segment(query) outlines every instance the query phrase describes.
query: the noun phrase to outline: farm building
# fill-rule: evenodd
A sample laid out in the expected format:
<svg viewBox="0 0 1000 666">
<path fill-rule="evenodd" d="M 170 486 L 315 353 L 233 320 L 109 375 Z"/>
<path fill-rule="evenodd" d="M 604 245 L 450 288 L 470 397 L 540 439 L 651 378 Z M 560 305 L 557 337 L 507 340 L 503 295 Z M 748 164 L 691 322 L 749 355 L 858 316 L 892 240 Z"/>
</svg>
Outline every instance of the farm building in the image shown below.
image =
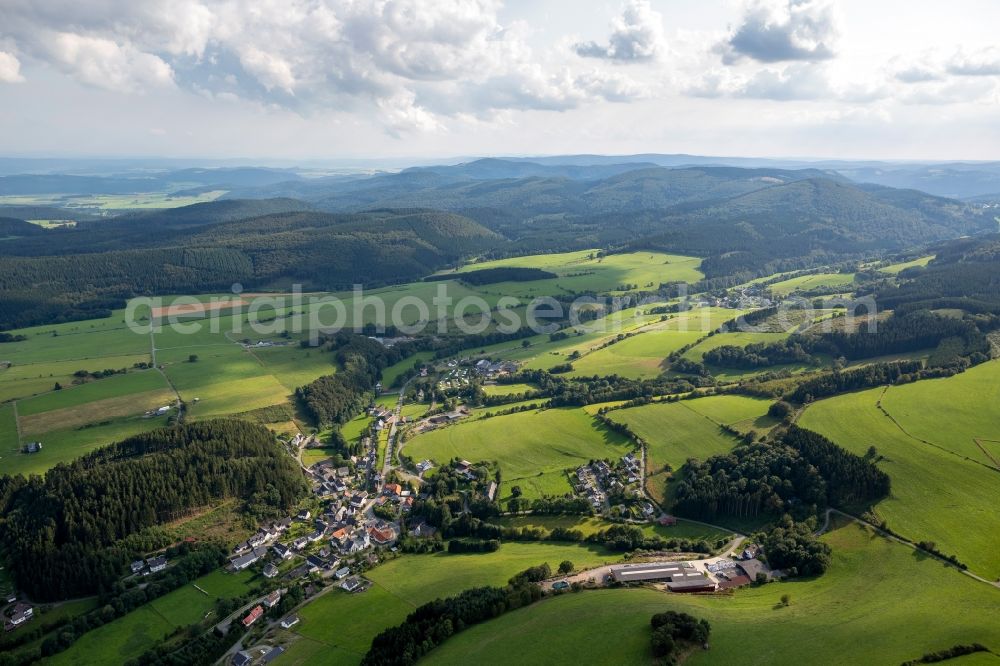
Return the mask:
<svg viewBox="0 0 1000 666">
<path fill-rule="evenodd" d="M 684 562 L 663 562 L 659 563 L 650 563 L 617 565 L 610 568 L 611 574 L 617 582 L 623 583 L 630 582 L 650 582 L 657 581 L 666 582 L 668 588 L 672 591 L 711 591 L 716 589 L 716 583 L 692 565 Z"/>
</svg>

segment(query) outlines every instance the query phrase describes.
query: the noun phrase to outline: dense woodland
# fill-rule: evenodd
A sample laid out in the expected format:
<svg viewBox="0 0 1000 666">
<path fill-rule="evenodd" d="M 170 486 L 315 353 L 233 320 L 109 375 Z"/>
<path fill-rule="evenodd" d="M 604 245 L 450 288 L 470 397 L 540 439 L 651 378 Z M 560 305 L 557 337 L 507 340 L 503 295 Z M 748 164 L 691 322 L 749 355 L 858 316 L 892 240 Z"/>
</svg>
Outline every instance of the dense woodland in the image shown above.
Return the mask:
<svg viewBox="0 0 1000 666">
<path fill-rule="evenodd" d="M 406 343 L 392 347 L 386 347 L 381 343 L 366 336 L 347 333 L 339 333 L 319 341 L 319 347 L 332 355 L 337 368 L 337 373 L 324 376 L 296 390 L 296 398 L 306 414 L 319 426 L 342 425 L 366 408 L 374 397 L 374 390 L 383 370 L 413 353 L 421 343 Z"/>
<path fill-rule="evenodd" d="M 804 522 L 795 523 L 789 516 L 785 516 L 776 525 L 753 537 L 762 547 L 769 565 L 773 568 L 781 570 L 789 576 L 811 576 L 823 574 L 831 563 L 831 549 L 829 545 L 815 538 L 813 524 Z"/>
<path fill-rule="evenodd" d="M 191 511 L 221 499 L 236 498 L 245 502 L 244 510 L 267 519 L 292 506 L 307 490 L 296 463 L 274 444 L 273 435 L 263 427 L 236 420 L 217 420 L 151 431 L 95 451 L 70 464 L 59 464 L 41 477 L 0 476 L 0 533 L 7 562 L 19 587 L 36 600 L 57 599 L 86 595 L 108 589 L 121 575 L 127 563 L 146 552 L 129 547 L 128 538 L 147 528 L 185 516 Z"/>
<path fill-rule="evenodd" d="M 200 224 L 194 224 L 178 210 L 171 215 L 139 220 L 132 225 L 96 223 L 91 227 L 47 230 L 45 234 L 9 239 L 0 244 L 0 329 L 105 315 L 113 308 L 124 307 L 124 300 L 136 295 L 181 294 L 226 291 L 237 281 L 248 288 L 264 288 L 281 279 L 302 284 L 305 289 L 342 289 L 358 283 L 371 287 L 419 279 L 467 255 L 496 245 L 498 236 L 464 217 L 433 211 L 386 211 L 355 215 L 333 215 L 309 212 L 285 212 L 227 222 L 228 210 L 218 222 L 207 214 Z"/>
<path fill-rule="evenodd" d="M 709 519 L 719 515 L 748 518 L 764 515 L 780 516 L 786 512 L 803 519 L 831 505 L 872 502 L 889 494 L 890 478 L 870 461 L 850 453 L 820 435 L 791 425 L 780 439 L 772 442 L 754 442 L 741 444 L 728 454 L 711 457 L 704 461 L 690 460 L 686 463 L 676 489 L 675 511 L 680 515 L 696 518 Z"/>
</svg>

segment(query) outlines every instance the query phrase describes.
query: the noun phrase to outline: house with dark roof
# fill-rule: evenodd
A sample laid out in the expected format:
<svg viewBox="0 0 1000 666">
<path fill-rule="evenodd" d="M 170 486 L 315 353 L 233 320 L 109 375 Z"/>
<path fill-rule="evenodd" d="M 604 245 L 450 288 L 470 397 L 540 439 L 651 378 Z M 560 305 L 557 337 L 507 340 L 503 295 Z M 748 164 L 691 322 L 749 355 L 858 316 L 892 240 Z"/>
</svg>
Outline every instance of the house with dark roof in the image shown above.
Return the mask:
<svg viewBox="0 0 1000 666">
<path fill-rule="evenodd" d="M 293 615 L 285 618 L 281 620 L 280 625 L 283 629 L 289 629 L 294 626 L 298 624 L 300 620 L 298 616 Z"/>
<path fill-rule="evenodd" d="M 23 602 L 19 602 L 14 607 L 10 616 L 5 623 L 5 631 L 11 631 L 21 626 L 33 618 L 33 607 Z"/>
<path fill-rule="evenodd" d="M 248 666 L 252 661 L 251 655 L 244 651 L 239 651 L 233 656 L 232 661 L 233 666 Z"/>
<path fill-rule="evenodd" d="M 279 558 L 283 560 L 291 558 L 294 554 L 292 550 L 286 545 L 281 543 L 277 543 L 271 547 L 271 548 Z"/>
<path fill-rule="evenodd" d="M 267 664 L 275 659 L 285 652 L 285 648 L 281 646 L 273 648 L 266 653 L 263 658 L 262 661 L 263 664 Z"/>
<path fill-rule="evenodd" d="M 273 564 L 269 563 L 265 565 L 263 571 L 263 575 L 267 578 L 275 578 L 279 573 L 279 569 Z"/>
<path fill-rule="evenodd" d="M 167 558 L 162 555 L 146 560 L 146 563 L 149 568 L 149 573 L 156 573 L 165 569 L 167 565 Z"/>
<path fill-rule="evenodd" d="M 348 592 L 354 592 L 362 587 L 362 581 L 358 577 L 352 576 L 343 581 L 341 584 L 342 589 Z"/>
<path fill-rule="evenodd" d="M 130 566 L 131 571 L 133 574 L 137 574 L 143 570 L 145 566 L 145 560 L 138 560 L 132 562 Z"/>
</svg>

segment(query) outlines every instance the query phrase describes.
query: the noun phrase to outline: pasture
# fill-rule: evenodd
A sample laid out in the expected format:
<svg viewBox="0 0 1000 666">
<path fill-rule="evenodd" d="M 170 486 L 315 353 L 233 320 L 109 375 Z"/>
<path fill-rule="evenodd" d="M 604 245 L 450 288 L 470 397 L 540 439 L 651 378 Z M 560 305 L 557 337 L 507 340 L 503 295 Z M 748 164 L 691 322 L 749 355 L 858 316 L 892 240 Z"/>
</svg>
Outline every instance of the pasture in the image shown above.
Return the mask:
<svg viewBox="0 0 1000 666">
<path fill-rule="evenodd" d="M 766 415 L 770 401 L 735 395 L 721 395 L 669 403 L 665 402 L 612 411 L 607 414 L 612 420 L 629 426 L 647 445 L 647 489 L 654 498 L 663 503 L 669 500 L 667 482 L 671 475 L 666 466 L 675 472 L 690 458 L 705 459 L 713 455 L 726 453 L 738 443 L 737 438 L 721 429 L 726 425 L 742 430 L 764 430 L 774 424 Z"/>
<path fill-rule="evenodd" d="M 910 261 L 892 264 L 878 269 L 881 272 L 893 275 L 897 275 L 904 270 L 915 267 L 922 267 L 927 265 L 935 258 L 934 255 L 930 255 L 916 259 Z"/>
<path fill-rule="evenodd" d="M 595 351 L 586 354 L 572 361 L 573 369 L 571 376 L 584 376 L 616 374 L 631 379 L 639 379 L 655 377 L 663 373 L 665 360 L 668 355 L 686 345 L 693 343 L 705 335 L 700 330 L 688 331 L 680 331 L 663 328 L 658 330 L 647 330 Z"/>
<path fill-rule="evenodd" d="M 538 268 L 557 274 L 557 278 L 525 282 L 508 282 L 486 285 L 479 289 L 485 293 L 528 297 L 559 293 L 580 292 L 614 293 L 638 289 L 653 290 L 662 283 L 675 282 L 696 282 L 705 276 L 699 269 L 701 262 L 700 258 L 654 252 L 638 252 L 615 254 L 598 257 L 596 249 L 572 252 L 525 256 L 468 264 L 458 269 L 457 273 L 503 267 L 525 267 Z"/>
<path fill-rule="evenodd" d="M 156 417 L 148 419 L 138 416 L 110 420 L 79 428 L 59 429 L 47 432 L 40 438 L 43 444 L 43 449 L 37 453 L 29 454 L 17 453 L 13 445 L 8 446 L 7 441 L 3 440 L 3 452 L 0 456 L 0 472 L 10 474 L 42 474 L 47 470 L 61 462 L 69 462 L 95 449 L 124 439 L 130 436 L 166 425 L 167 416 Z"/>
<path fill-rule="evenodd" d="M 220 570 L 202 577 L 84 635 L 67 650 L 52 657 L 48 663 L 56 665 L 98 665 L 123 663 L 138 656 L 176 629 L 201 621 L 214 607 L 216 599 L 237 597 L 248 590 L 253 572 L 227 573 Z M 197 590 L 194 583 L 205 590 L 207 595 Z"/>
<path fill-rule="evenodd" d="M 76 386 L 68 386 L 63 389 L 18 402 L 18 413 L 21 418 L 52 411 L 75 408 L 97 401 L 118 398 L 135 394 L 161 390 L 169 388 L 163 376 L 157 371 L 147 370 L 112 376 L 104 379 L 89 382 Z"/>
<path fill-rule="evenodd" d="M 293 630 L 311 642 L 332 646 L 339 650 L 331 663 L 357 663 L 370 646 L 372 638 L 384 629 L 398 624 L 418 606 L 438 598 L 450 596 L 473 587 L 491 585 L 504 585 L 511 576 L 527 568 L 547 562 L 554 570 L 561 561 L 568 559 L 579 567 L 587 567 L 617 561 L 618 556 L 600 548 L 573 544 L 539 543 L 504 543 L 500 550 L 493 553 L 456 555 L 445 553 L 404 556 L 390 560 L 370 571 L 367 576 L 376 585 L 362 594 L 345 594 L 336 589 L 305 605 L 299 612 L 301 623 Z M 290 654 L 311 652 L 313 648 L 308 644 L 299 648 L 294 647 Z"/>
<path fill-rule="evenodd" d="M 827 664 L 898 663 L 958 644 L 980 642 L 994 649 L 1000 642 L 1000 629 L 993 619 L 1000 592 L 900 545 L 877 536 L 854 522 L 837 528 L 822 538 L 833 547 L 833 563 L 824 576 L 742 589 L 731 595 L 691 595 L 669 594 L 649 589 L 602 590 L 560 595 L 461 632 L 427 656 L 422 663 L 437 665 L 464 664 L 507 664 L 512 653 L 525 663 L 572 664 L 600 664 L 647 663 L 651 660 L 649 618 L 655 613 L 673 609 L 687 612 L 711 622 L 710 649 L 692 651 L 685 664 L 801 664 L 806 649 L 809 663 Z M 612 626 L 615 640 L 595 640 L 595 636 L 606 635 Z M 790 595 L 790 606 L 779 602 L 783 594 Z"/>
<path fill-rule="evenodd" d="M 524 515 L 515 517 L 502 517 L 499 524 L 510 527 L 525 527 L 550 531 L 557 528 L 579 530 L 585 537 L 616 524 L 596 517 Z M 719 539 L 728 539 L 733 536 L 731 532 L 722 530 L 701 523 L 680 519 L 673 526 L 663 526 L 653 523 L 634 525 L 650 536 L 657 535 L 666 539 L 677 538 L 704 540 L 712 544 Z"/>
<path fill-rule="evenodd" d="M 797 292 L 803 292 L 820 288 L 842 288 L 846 291 L 851 290 L 855 277 L 853 273 L 817 273 L 815 274 L 803 275 L 778 282 L 769 286 L 770 291 L 776 296 L 784 297 Z"/>
<path fill-rule="evenodd" d="M 996 377 L 1000 364 L 994 360 L 952 378 L 921 381 L 907 385 L 874 389 L 824 399 L 808 407 L 798 424 L 826 435 L 841 446 L 861 456 L 873 445 L 880 457 L 877 464 L 892 477 L 892 494 L 874 507 L 891 529 L 913 541 L 931 540 L 941 552 L 955 556 L 973 571 L 990 579 L 1000 578 L 1000 560 L 995 537 L 1000 528 L 996 507 L 1000 501 L 1000 471 L 982 461 L 988 459 L 972 437 L 1000 440 L 997 431 Z M 986 451 L 995 451 L 996 443 L 983 442 Z M 890 416 L 879 410 L 879 402 Z"/>
<path fill-rule="evenodd" d="M 79 360 L 71 360 L 15 364 L 0 368 L 0 401 L 26 398 L 51 391 L 56 381 L 65 387 L 70 386 L 74 378 L 73 374 L 81 370 L 96 372 L 107 369 L 128 369 L 137 363 L 150 361 L 149 353 L 137 354 L 105 356 Z M 5 358 L 2 350 L 0 350 L 0 358 Z"/>
<path fill-rule="evenodd" d="M 460 423 L 418 435 L 407 442 L 405 449 L 407 455 L 415 459 L 429 458 L 440 463 L 459 457 L 474 461 L 497 461 L 502 470 L 506 493 L 511 485 L 521 485 L 529 497 L 524 481 L 550 473 L 559 473 L 595 458 L 618 458 L 632 449 L 631 445 L 625 437 L 609 430 L 581 409 L 561 408 L 518 413 Z M 553 478 L 538 491 L 561 494 L 571 489 L 564 477 L 558 484 Z"/>
</svg>

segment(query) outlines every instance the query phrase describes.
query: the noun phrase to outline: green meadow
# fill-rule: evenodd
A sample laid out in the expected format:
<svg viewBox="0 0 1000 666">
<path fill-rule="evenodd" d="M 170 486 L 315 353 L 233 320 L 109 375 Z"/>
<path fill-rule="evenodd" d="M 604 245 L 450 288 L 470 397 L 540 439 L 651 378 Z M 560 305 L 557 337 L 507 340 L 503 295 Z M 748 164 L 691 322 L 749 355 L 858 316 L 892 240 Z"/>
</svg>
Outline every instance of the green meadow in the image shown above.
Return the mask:
<svg viewBox="0 0 1000 666">
<path fill-rule="evenodd" d="M 8 367 L 0 369 L 0 401 L 26 398 L 51 391 L 56 381 L 65 387 L 70 386 L 75 372 L 82 370 L 93 372 L 109 369 L 130 369 L 135 363 L 149 362 L 150 358 L 148 353 L 97 357 L 91 359 L 14 364 Z M 2 349 L 0 349 L 0 359 L 4 358 Z"/>
<path fill-rule="evenodd" d="M 573 376 L 585 376 L 614 374 L 633 379 L 656 377 L 665 371 L 664 365 L 666 357 L 673 352 L 704 337 L 704 333 L 698 330 L 688 331 L 680 331 L 663 328 L 659 330 L 648 330 L 573 360 Z"/>
<path fill-rule="evenodd" d="M 288 656 L 314 653 L 316 643 L 332 647 L 330 664 L 357 664 L 367 650 L 373 637 L 386 628 L 398 624 L 418 606 L 438 598 L 450 596 L 472 587 L 505 584 L 510 577 L 526 568 L 547 562 L 554 570 L 562 560 L 569 560 L 581 568 L 617 561 L 618 555 L 599 548 L 573 544 L 511 542 L 503 544 L 498 552 L 483 554 L 460 554 L 407 555 L 387 562 L 368 572 L 367 577 L 376 585 L 362 594 L 348 594 L 334 590 L 305 605 L 298 613 L 301 621 L 293 630 L 307 640 L 306 645 L 293 644 Z"/>
<path fill-rule="evenodd" d="M 878 269 L 881 272 L 896 275 L 908 268 L 928 266 L 929 262 L 934 259 L 934 255 L 924 257 L 908 261 L 889 265 Z"/>
<path fill-rule="evenodd" d="M 557 528 L 579 530 L 585 537 L 616 524 L 596 517 L 524 515 L 500 518 L 500 524 L 512 527 L 525 527 L 550 531 Z M 703 539 L 711 543 L 723 538 L 728 539 L 734 535 L 730 532 L 697 522 L 678 519 L 677 523 L 669 527 L 653 523 L 635 525 L 647 535 L 651 536 L 656 535 L 667 539 L 674 538 L 682 538 L 699 540 Z"/>
<path fill-rule="evenodd" d="M 18 402 L 18 413 L 21 418 L 50 411 L 71 408 L 102 400 L 169 388 L 162 374 L 153 370 L 146 370 L 117 375 L 76 386 L 67 386 L 63 390 L 50 392 L 46 394 Z"/>
<path fill-rule="evenodd" d="M 727 425 L 735 428 L 764 430 L 773 425 L 773 421 L 765 416 L 770 402 L 766 400 L 734 395 L 721 395 L 668 403 L 662 402 L 608 412 L 608 418 L 627 425 L 647 443 L 647 490 L 661 503 L 668 500 L 669 492 L 666 486 L 669 476 L 666 465 L 676 472 L 689 458 L 704 459 L 711 456 L 728 452 L 738 442 L 737 438 L 723 430 L 722 426 Z"/>
<path fill-rule="evenodd" d="M 769 286 L 770 291 L 777 296 L 787 296 L 795 292 L 806 291 L 819 288 L 841 287 L 848 289 L 854 284 L 854 273 L 818 273 L 816 274 L 803 275 L 776 283 Z"/>
<path fill-rule="evenodd" d="M 926 380 L 907 385 L 858 392 L 822 400 L 808 407 L 798 423 L 823 434 L 850 451 L 863 456 L 872 445 L 879 455 L 878 466 L 891 476 L 892 494 L 874 507 L 892 530 L 913 541 L 933 541 L 938 549 L 963 561 L 972 571 L 991 579 L 1000 578 L 1000 559 L 995 536 L 1000 530 L 1000 518 L 995 510 L 1000 500 L 1000 471 L 982 462 L 984 456 L 974 443 L 963 438 L 972 433 L 997 440 L 996 379 L 1000 363 L 993 361 L 948 379 Z M 878 409 L 879 399 L 892 418 Z M 939 430 L 931 430 L 937 414 Z M 938 402 L 949 395 L 947 402 Z"/>
<path fill-rule="evenodd" d="M 67 650 L 50 658 L 46 663 L 55 664 L 94 665 L 119 664 L 135 658 L 177 629 L 203 620 L 213 612 L 215 601 L 220 598 L 232 598 L 246 593 L 253 573 L 248 571 L 232 574 L 220 570 L 202 577 L 99 628 L 86 633 Z M 195 588 L 195 583 L 209 594 L 202 593 Z"/>
<path fill-rule="evenodd" d="M 573 252 L 525 256 L 468 264 L 458 269 L 457 273 L 501 267 L 525 267 L 538 268 L 556 274 L 558 278 L 524 282 L 506 282 L 488 285 L 480 288 L 484 293 L 499 295 L 513 295 L 527 298 L 558 293 L 583 292 L 609 293 L 623 291 L 622 286 L 635 285 L 640 289 L 655 290 L 661 283 L 676 282 L 696 282 L 705 276 L 699 269 L 701 262 L 699 258 L 653 252 L 634 252 L 597 257 L 596 249 Z"/>
<path fill-rule="evenodd" d="M 528 480 L 550 473 L 551 477 L 539 490 L 549 494 L 569 492 L 571 487 L 562 472 L 595 458 L 618 458 L 633 448 L 625 437 L 609 430 L 581 409 L 561 408 L 518 413 L 477 420 L 445 427 L 416 436 L 406 444 L 406 454 L 415 459 L 429 458 L 440 463 L 459 457 L 474 461 L 497 461 L 502 469 L 505 493 L 511 485 L 521 485 L 528 497 L 539 496 L 528 492 Z"/>
<path fill-rule="evenodd" d="M 29 454 L 13 453 L 13 447 L 4 446 L 5 451 L 0 458 L 0 472 L 12 474 L 41 474 L 50 468 L 61 462 L 69 462 L 99 447 L 123 440 L 128 437 L 166 425 L 167 416 L 147 418 L 140 416 L 111 419 L 83 427 L 51 430 L 38 437 L 44 445 L 40 452 Z M 23 439 L 28 439 L 27 434 Z"/>
<path fill-rule="evenodd" d="M 499 384 L 487 385 L 483 387 L 484 393 L 489 396 L 504 396 L 516 394 L 521 394 L 537 390 L 537 387 L 531 384 L 523 383 L 515 383 L 513 384 Z"/>
<path fill-rule="evenodd" d="M 462 664 L 508 664 L 512 653 L 523 663 L 570 664 L 635 664 L 651 662 L 649 620 L 653 614 L 669 610 L 683 611 L 708 620 L 712 628 L 708 650 L 694 649 L 684 664 L 802 664 L 804 659 L 814 664 L 896 664 L 959 644 L 982 643 L 995 650 L 1000 646 L 1000 628 L 995 621 L 995 610 L 1000 600 L 1000 591 L 966 576 L 908 548 L 874 535 L 865 528 L 851 522 L 822 537 L 833 549 L 833 564 L 822 577 L 741 589 L 732 594 L 704 595 L 670 594 L 647 588 L 591 591 L 554 597 L 461 632 L 430 653 L 421 663 L 439 665 Z M 786 593 L 791 598 L 788 607 L 780 602 Z"/>
</svg>

